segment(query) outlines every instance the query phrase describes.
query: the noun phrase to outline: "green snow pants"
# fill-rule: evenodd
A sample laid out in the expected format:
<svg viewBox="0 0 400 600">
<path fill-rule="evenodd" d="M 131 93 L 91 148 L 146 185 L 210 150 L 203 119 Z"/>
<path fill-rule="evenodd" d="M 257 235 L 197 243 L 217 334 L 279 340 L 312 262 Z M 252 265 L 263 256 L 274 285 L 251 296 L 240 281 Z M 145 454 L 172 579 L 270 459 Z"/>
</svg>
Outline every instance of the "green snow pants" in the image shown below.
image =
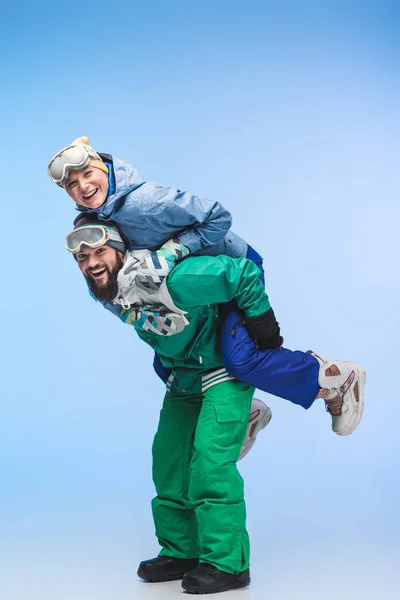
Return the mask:
<svg viewBox="0 0 400 600">
<path fill-rule="evenodd" d="M 197 558 L 229 573 L 237 573 L 249 568 L 249 540 L 246 528 L 246 512 L 244 498 L 244 483 L 236 465 L 245 435 L 254 388 L 234 380 L 215 385 L 200 395 L 183 395 L 171 390 L 166 393 L 153 446 L 153 478 L 157 494 L 152 503 L 152 507 L 156 533 L 162 549 L 160 554 L 180 558 Z"/>
</svg>

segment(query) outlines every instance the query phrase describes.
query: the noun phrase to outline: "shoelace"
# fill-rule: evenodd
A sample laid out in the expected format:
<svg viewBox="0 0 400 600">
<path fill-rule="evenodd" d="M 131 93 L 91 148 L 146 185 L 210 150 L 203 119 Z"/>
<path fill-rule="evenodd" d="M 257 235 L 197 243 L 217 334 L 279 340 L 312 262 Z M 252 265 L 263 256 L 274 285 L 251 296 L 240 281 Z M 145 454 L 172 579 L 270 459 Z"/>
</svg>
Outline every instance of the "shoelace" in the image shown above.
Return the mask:
<svg viewBox="0 0 400 600">
<path fill-rule="evenodd" d="M 343 412 L 342 410 L 344 402 L 345 395 L 350 388 L 355 378 L 355 373 L 353 369 L 344 383 L 339 388 L 335 389 L 337 395 L 330 399 L 325 399 L 326 410 L 333 416 L 336 417 L 341 416 Z M 357 397 L 358 391 L 358 383 L 356 382 L 355 386 L 354 391 Z"/>
<path fill-rule="evenodd" d="M 331 414 L 331 416 L 337 417 L 342 415 L 343 400 L 343 396 L 340 392 L 338 389 L 339 393 L 336 397 L 328 400 L 325 400 L 325 410 Z"/>
</svg>

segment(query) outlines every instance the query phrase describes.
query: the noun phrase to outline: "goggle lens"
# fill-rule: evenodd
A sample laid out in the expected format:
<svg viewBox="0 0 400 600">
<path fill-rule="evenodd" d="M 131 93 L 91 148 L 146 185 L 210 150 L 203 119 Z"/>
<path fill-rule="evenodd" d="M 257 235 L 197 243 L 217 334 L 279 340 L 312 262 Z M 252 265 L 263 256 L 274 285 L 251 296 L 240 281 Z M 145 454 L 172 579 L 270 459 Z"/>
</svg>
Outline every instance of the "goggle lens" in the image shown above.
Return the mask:
<svg viewBox="0 0 400 600">
<path fill-rule="evenodd" d="M 60 183 L 65 181 L 68 175 L 69 168 L 73 168 L 80 169 L 89 164 L 90 158 L 89 153 L 81 146 L 72 146 L 62 151 L 54 158 L 49 167 L 49 172 L 53 180 Z"/>
<path fill-rule="evenodd" d="M 93 227 L 88 226 L 80 229 L 75 230 L 68 235 L 66 240 L 67 242 L 67 249 L 71 252 L 75 253 L 79 252 L 82 245 L 86 245 L 92 248 L 102 246 L 108 239 L 107 231 L 104 227 L 91 226 Z"/>
</svg>

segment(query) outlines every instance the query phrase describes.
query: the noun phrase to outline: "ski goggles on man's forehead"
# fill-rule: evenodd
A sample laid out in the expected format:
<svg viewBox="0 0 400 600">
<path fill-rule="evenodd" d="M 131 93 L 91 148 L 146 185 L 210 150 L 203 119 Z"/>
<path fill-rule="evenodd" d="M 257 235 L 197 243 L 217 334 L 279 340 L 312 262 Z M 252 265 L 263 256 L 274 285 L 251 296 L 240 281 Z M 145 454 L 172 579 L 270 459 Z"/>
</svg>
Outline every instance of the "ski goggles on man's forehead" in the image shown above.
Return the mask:
<svg viewBox="0 0 400 600">
<path fill-rule="evenodd" d="M 124 244 L 122 238 L 116 230 L 108 228 L 102 225 L 85 225 L 74 230 L 66 236 L 66 240 L 67 250 L 74 254 L 80 253 L 82 245 L 85 245 L 93 249 L 98 248 L 104 245 L 109 245 L 121 251 L 124 251 Z"/>
<path fill-rule="evenodd" d="M 101 160 L 99 155 L 90 145 L 71 145 L 64 148 L 52 158 L 48 166 L 48 173 L 54 183 L 56 183 L 60 186 L 64 186 L 68 179 L 70 170 L 80 170 L 89 166 L 91 159 Z"/>
</svg>

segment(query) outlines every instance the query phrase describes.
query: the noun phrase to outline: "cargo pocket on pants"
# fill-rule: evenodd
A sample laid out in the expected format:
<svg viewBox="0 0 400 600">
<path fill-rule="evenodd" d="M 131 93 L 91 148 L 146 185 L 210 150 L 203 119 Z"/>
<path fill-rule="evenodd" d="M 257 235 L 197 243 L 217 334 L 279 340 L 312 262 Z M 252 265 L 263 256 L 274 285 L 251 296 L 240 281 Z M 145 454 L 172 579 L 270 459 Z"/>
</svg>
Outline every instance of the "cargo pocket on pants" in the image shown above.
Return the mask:
<svg viewBox="0 0 400 600">
<path fill-rule="evenodd" d="M 236 461 L 238 460 L 240 449 L 244 438 L 245 432 L 243 424 L 247 416 L 247 407 L 227 404 L 225 405 L 214 405 L 215 415 L 215 420 L 213 436 L 213 459 L 215 462 Z"/>
</svg>

